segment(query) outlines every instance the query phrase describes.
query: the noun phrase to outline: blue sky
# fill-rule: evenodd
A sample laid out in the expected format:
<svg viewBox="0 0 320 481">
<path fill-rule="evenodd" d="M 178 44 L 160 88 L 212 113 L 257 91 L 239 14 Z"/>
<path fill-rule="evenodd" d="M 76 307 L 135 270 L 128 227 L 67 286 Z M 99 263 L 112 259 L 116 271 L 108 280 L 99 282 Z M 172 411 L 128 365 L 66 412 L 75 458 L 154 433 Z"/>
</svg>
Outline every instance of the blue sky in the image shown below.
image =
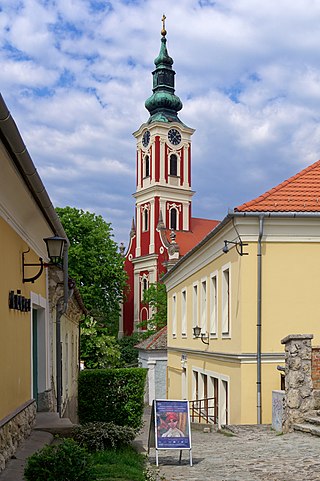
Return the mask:
<svg viewBox="0 0 320 481">
<path fill-rule="evenodd" d="M 252 199 L 320 158 L 320 3 L 313 0 L 270 0 L 264 3 L 253 0 L 162 0 L 101 1 L 97 0 L 0 0 L 0 89 L 55 206 L 70 205 L 102 215 L 107 222 L 111 222 L 116 240 L 127 244 L 134 210 L 135 170 L 135 140 L 131 134 L 149 117 L 143 103 L 151 95 L 153 62 L 160 49 L 161 16 L 165 12 L 169 54 L 173 57 L 176 74 L 176 93 L 185 105 L 180 113 L 181 120 L 196 131 L 193 137 L 193 216 L 222 219 L 230 208 Z"/>
</svg>

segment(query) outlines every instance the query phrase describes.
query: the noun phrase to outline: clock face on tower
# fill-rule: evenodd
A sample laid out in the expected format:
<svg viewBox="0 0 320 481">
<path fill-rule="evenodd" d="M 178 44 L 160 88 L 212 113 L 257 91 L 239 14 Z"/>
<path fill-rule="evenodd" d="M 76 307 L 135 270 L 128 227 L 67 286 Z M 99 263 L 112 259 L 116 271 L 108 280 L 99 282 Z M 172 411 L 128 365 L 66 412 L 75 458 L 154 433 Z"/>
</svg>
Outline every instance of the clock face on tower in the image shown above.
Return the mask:
<svg viewBox="0 0 320 481">
<path fill-rule="evenodd" d="M 181 141 L 181 136 L 180 132 L 176 129 L 170 129 L 168 133 L 168 138 L 170 142 L 174 145 L 178 145 Z"/>
<path fill-rule="evenodd" d="M 150 137 L 150 133 L 148 130 L 144 132 L 142 139 L 142 143 L 144 147 L 147 147 L 148 143 L 149 145 Z"/>
</svg>

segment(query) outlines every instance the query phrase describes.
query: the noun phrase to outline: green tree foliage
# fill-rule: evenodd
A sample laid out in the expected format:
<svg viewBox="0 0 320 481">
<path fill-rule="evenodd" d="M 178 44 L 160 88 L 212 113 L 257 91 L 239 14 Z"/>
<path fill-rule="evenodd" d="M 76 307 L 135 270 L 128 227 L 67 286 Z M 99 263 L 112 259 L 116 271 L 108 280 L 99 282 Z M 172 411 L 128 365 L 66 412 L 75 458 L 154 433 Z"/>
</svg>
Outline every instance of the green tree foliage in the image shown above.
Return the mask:
<svg viewBox="0 0 320 481">
<path fill-rule="evenodd" d="M 69 274 L 75 281 L 85 305 L 93 317 L 98 320 L 99 325 L 107 327 L 110 334 L 116 334 L 117 330 L 120 306 L 123 296 L 123 292 L 126 285 L 126 275 L 123 265 L 123 258 L 118 251 L 117 245 L 113 239 L 112 229 L 110 223 L 106 223 L 102 217 L 85 211 L 70 207 L 56 209 L 70 242 L 69 255 Z"/>
<path fill-rule="evenodd" d="M 119 367 L 120 363 L 121 352 L 117 341 L 114 336 L 109 336 L 106 332 L 106 328 L 98 328 L 96 321 L 91 318 L 87 318 L 82 322 L 81 329 L 80 346 L 81 358 L 86 368 L 93 369 L 101 368 L 99 369 Z"/>
<path fill-rule="evenodd" d="M 144 291 L 143 302 L 149 305 L 152 309 L 152 316 L 148 321 L 144 321 L 139 324 L 139 327 L 146 329 L 150 335 L 151 334 L 163 328 L 167 323 L 167 297 L 166 288 L 164 284 L 160 282 L 150 284 L 149 288 Z"/>
<path fill-rule="evenodd" d="M 145 335 L 140 332 L 135 332 L 130 336 L 125 336 L 118 340 L 119 345 L 121 353 L 121 363 L 123 367 L 131 367 L 138 366 L 138 355 L 139 355 L 138 351 L 135 347 L 138 343 L 144 339 Z"/>
</svg>

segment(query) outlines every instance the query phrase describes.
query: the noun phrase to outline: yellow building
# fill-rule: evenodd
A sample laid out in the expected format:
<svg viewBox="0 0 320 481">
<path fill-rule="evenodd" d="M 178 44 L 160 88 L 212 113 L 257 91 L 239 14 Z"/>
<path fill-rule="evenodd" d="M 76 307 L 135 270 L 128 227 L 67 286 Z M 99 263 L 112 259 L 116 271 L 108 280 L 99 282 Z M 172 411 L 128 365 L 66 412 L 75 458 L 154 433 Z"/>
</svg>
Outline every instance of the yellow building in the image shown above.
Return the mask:
<svg viewBox="0 0 320 481">
<path fill-rule="evenodd" d="M 289 334 L 310 333 L 314 334 L 314 345 L 320 345 L 320 297 L 318 291 L 320 283 L 320 160 L 298 174 L 250 202 L 236 208 L 201 242 L 180 260 L 164 277 L 168 295 L 168 399 L 210 399 L 201 406 L 218 425 L 232 424 L 271 423 L 272 390 L 280 389 L 280 374 L 276 367 L 284 364 L 284 352 L 280 340 Z M 199 327 L 200 335 L 196 338 L 194 327 Z"/>
<path fill-rule="evenodd" d="M 0 255 L 0 384 L 1 388 L 0 405 L 0 471 L 4 468 L 5 462 L 15 451 L 21 440 L 29 434 L 34 423 L 36 411 L 58 411 L 59 415 L 63 415 L 76 403 L 77 387 L 79 328 L 79 320 L 84 309 L 80 298 L 70 301 L 67 271 L 67 240 L 66 235 L 22 139 L 15 123 L 4 101 L 0 95 Z M 50 262 L 44 239 L 59 236 L 64 239 L 64 272 L 56 267 L 46 268 L 41 264 Z M 67 287 L 61 289 L 61 284 Z"/>
</svg>

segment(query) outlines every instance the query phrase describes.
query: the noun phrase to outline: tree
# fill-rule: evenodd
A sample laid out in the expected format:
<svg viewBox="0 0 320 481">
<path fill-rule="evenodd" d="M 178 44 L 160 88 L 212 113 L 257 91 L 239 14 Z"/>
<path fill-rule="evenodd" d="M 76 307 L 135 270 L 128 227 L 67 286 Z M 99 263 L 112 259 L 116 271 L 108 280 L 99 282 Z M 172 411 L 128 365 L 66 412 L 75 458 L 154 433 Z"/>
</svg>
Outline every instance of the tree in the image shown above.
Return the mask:
<svg viewBox="0 0 320 481">
<path fill-rule="evenodd" d="M 164 327 L 167 323 L 167 297 L 166 288 L 164 284 L 160 282 L 150 284 L 149 288 L 144 291 L 143 302 L 144 304 L 148 304 L 152 309 L 152 315 L 150 319 L 139 324 L 139 327 L 146 328 L 150 334 L 154 332 L 158 331 Z"/>
<path fill-rule="evenodd" d="M 86 318 L 81 325 L 80 350 L 81 354 L 81 359 L 84 363 L 85 367 L 91 369 L 102 368 L 100 369 L 120 367 L 120 361 L 121 353 L 119 345 L 114 336 L 107 336 L 105 328 L 99 328 L 96 321 L 94 319 Z"/>
<path fill-rule="evenodd" d="M 125 336 L 118 340 L 118 342 L 121 354 L 121 362 L 123 367 L 129 367 L 138 366 L 138 357 L 139 353 L 135 346 L 145 338 L 144 334 L 140 332 L 134 332 L 129 336 Z"/>
<path fill-rule="evenodd" d="M 107 328 L 109 333 L 116 334 L 118 326 L 119 312 L 127 277 L 123 265 L 123 258 L 119 252 L 117 245 L 113 239 L 111 224 L 105 222 L 103 218 L 92 213 L 70 207 L 56 209 L 70 242 L 69 255 L 69 274 L 75 281 L 85 305 L 91 315 L 97 320 L 99 325 Z"/>
</svg>

